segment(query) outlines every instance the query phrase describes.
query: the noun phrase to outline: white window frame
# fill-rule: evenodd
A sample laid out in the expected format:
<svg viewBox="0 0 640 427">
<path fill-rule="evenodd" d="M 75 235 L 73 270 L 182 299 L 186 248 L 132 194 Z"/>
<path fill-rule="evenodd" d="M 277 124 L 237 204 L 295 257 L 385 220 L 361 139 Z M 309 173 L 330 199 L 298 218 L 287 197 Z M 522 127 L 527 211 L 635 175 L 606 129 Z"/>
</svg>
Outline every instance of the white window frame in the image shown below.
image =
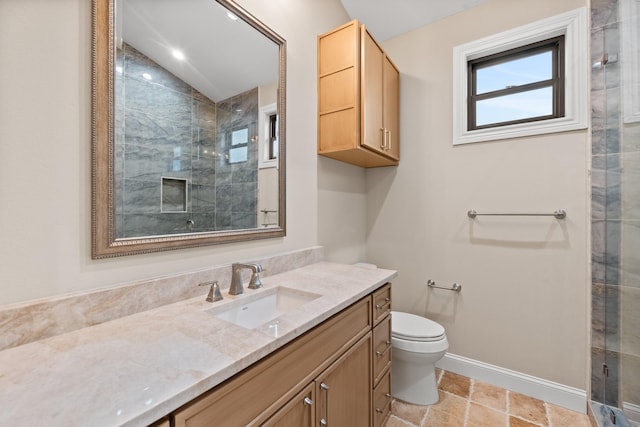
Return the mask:
<svg viewBox="0 0 640 427">
<path fill-rule="evenodd" d="M 640 38 L 640 30 L 637 25 L 640 25 L 640 0 L 622 0 L 621 5 L 622 17 L 621 21 L 622 29 L 622 55 L 621 60 L 623 64 L 622 70 L 623 74 L 623 81 L 626 87 L 623 91 L 624 107 L 624 122 L 629 123 L 640 122 L 640 57 L 638 45 Z"/>
<path fill-rule="evenodd" d="M 588 127 L 589 114 L 588 101 L 588 45 L 587 12 L 585 7 L 574 10 L 462 45 L 453 48 L 453 145 L 512 138 L 584 129 Z M 565 117 L 473 130 L 467 130 L 467 83 L 468 61 L 551 38 L 561 35 L 565 35 Z"/>
<path fill-rule="evenodd" d="M 259 154 L 260 152 L 259 161 L 259 169 L 268 168 L 277 168 L 279 164 L 279 159 L 269 159 L 270 122 L 270 116 L 277 113 L 277 103 L 271 103 L 273 104 L 266 105 L 260 108 L 259 119 Z"/>
</svg>

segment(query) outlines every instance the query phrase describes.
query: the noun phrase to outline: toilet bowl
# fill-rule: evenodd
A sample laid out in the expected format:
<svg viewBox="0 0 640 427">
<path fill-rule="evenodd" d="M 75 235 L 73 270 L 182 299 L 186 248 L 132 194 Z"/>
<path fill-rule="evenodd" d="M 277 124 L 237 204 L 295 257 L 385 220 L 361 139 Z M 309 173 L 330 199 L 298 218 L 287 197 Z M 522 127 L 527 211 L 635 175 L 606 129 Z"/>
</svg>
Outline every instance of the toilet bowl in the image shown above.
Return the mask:
<svg viewBox="0 0 640 427">
<path fill-rule="evenodd" d="M 435 371 L 435 363 L 444 356 L 448 348 L 448 343 L 444 328 L 439 324 L 423 317 L 407 313 L 392 311 L 392 361 L 391 392 L 392 396 L 403 401 L 418 405 L 428 405 L 435 404 L 438 400 L 438 395 Z"/>
</svg>

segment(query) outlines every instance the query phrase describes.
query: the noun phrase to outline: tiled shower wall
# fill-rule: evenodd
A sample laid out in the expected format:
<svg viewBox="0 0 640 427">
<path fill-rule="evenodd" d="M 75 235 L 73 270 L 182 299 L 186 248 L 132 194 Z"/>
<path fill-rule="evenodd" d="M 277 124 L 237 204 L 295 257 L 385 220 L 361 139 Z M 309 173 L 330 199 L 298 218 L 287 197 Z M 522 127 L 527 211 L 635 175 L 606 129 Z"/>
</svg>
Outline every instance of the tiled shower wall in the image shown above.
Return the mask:
<svg viewBox="0 0 640 427">
<path fill-rule="evenodd" d="M 248 161 L 231 165 L 227 163 L 228 131 L 246 125 L 255 133 L 258 114 L 258 92 L 257 88 L 215 104 L 205 96 L 129 45 L 124 44 L 118 52 L 116 79 L 116 99 L 125 101 L 116 103 L 115 141 L 116 209 L 117 238 L 176 233 L 223 230 L 231 228 L 252 228 L 256 226 L 257 170 L 258 159 L 257 144 L 250 144 Z M 162 177 L 186 181 L 186 204 L 184 212 L 162 212 Z"/>
<path fill-rule="evenodd" d="M 591 399 L 615 407 L 640 407 L 640 189 L 640 122 L 625 122 L 622 98 L 625 91 L 637 90 L 628 74 L 624 74 L 624 63 L 633 55 L 638 55 L 638 41 L 634 40 L 632 51 L 622 49 L 622 20 L 629 18 L 619 10 L 622 0 L 591 0 L 591 65 L 592 149 L 592 330 L 591 354 L 592 358 Z"/>
<path fill-rule="evenodd" d="M 218 146 L 222 155 L 218 160 L 215 173 L 216 185 L 216 202 L 215 206 L 216 220 L 216 230 L 255 228 L 257 224 L 258 174 L 259 153 L 257 140 L 258 130 L 258 89 L 256 88 L 217 103 Z M 229 138 L 232 130 L 248 127 L 249 139 L 247 157 L 247 162 L 229 164 L 225 159 L 228 151 L 231 146 Z"/>
</svg>

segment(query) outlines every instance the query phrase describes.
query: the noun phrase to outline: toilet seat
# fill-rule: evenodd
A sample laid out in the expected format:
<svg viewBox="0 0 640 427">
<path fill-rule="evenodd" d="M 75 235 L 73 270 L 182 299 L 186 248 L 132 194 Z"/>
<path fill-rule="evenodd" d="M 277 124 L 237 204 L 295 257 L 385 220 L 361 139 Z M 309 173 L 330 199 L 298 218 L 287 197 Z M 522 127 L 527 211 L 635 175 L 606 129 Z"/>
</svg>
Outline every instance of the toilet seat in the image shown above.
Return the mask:
<svg viewBox="0 0 640 427">
<path fill-rule="evenodd" d="M 439 324 L 426 318 L 408 313 L 392 311 L 392 337 L 398 338 L 404 340 L 418 342 L 428 342 L 441 341 L 445 336 L 445 329 Z"/>
</svg>

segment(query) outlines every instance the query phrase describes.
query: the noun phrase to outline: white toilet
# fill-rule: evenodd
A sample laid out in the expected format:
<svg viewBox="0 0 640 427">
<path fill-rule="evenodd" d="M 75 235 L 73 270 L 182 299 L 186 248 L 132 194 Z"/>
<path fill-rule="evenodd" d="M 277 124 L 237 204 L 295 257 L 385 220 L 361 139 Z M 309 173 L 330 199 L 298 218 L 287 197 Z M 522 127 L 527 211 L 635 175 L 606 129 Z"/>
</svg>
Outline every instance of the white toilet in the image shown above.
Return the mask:
<svg viewBox="0 0 640 427">
<path fill-rule="evenodd" d="M 448 343 L 444 328 L 439 324 L 423 317 L 407 313 L 392 311 L 392 361 L 391 392 L 392 396 L 406 402 L 418 405 L 428 405 L 435 404 L 438 400 L 438 395 L 435 371 L 435 363 L 444 356 L 448 348 Z"/>
</svg>

